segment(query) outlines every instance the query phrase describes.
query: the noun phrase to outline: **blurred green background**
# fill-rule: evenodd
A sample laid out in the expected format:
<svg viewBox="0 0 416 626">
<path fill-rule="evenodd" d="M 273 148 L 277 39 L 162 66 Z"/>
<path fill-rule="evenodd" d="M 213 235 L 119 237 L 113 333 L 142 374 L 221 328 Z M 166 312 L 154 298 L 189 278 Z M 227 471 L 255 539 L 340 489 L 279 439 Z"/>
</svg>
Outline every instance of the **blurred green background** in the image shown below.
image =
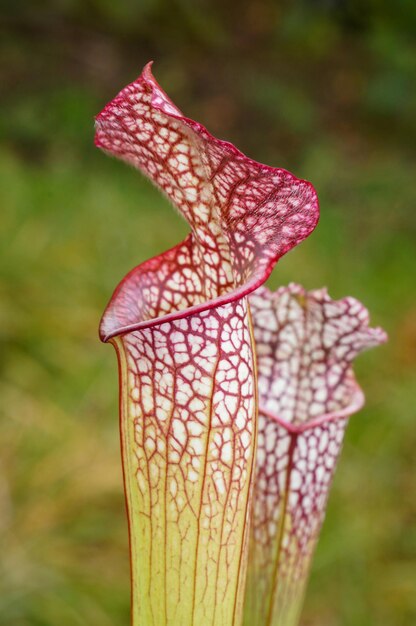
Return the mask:
<svg viewBox="0 0 416 626">
<path fill-rule="evenodd" d="M 11 626 L 122 626 L 129 622 L 129 585 L 127 535 L 119 456 L 116 359 L 111 348 L 98 343 L 98 320 L 116 283 L 131 267 L 179 242 L 187 228 L 157 191 L 137 173 L 93 148 L 93 116 L 153 58 L 155 76 L 184 113 L 204 123 L 215 135 L 231 140 L 256 160 L 287 168 L 314 183 L 321 201 L 321 222 L 311 238 L 279 262 L 269 283 L 274 287 L 295 280 L 312 289 L 326 284 L 332 296 L 356 295 L 370 308 L 373 323 L 382 325 L 391 337 L 388 345 L 360 357 L 356 370 L 367 397 L 366 409 L 351 420 L 311 578 L 302 626 L 413 626 L 416 622 L 416 379 L 416 219 L 415 150 L 416 3 L 412 0 L 318 0 L 283 2 L 236 0 L 48 0 L 2 3 L 0 135 L 0 182 L 2 209 L 0 236 L 1 444 L 0 500 L 1 550 L 0 583 L 0 625 Z"/>
</svg>

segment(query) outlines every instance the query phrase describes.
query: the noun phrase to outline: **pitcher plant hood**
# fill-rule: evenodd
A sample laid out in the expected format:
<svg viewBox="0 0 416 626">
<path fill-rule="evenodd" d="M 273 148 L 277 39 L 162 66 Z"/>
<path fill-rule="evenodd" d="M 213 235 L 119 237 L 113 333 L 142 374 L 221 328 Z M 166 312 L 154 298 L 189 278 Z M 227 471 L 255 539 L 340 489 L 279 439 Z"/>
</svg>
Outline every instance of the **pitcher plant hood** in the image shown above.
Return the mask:
<svg viewBox="0 0 416 626">
<path fill-rule="evenodd" d="M 277 260 L 289 250 L 308 236 L 317 224 L 319 213 L 317 195 L 311 184 L 297 178 L 285 170 L 260 164 L 247 157 L 230 143 L 215 138 L 200 124 L 182 115 L 154 79 L 149 62 L 139 78 L 120 92 L 96 118 L 96 145 L 138 168 L 160 188 L 190 225 L 191 232 L 184 241 L 165 253 L 136 267 L 119 285 L 104 314 L 101 326 L 101 336 L 104 341 L 120 333 L 191 315 L 239 299 L 255 289 L 266 280 Z"/>
</svg>

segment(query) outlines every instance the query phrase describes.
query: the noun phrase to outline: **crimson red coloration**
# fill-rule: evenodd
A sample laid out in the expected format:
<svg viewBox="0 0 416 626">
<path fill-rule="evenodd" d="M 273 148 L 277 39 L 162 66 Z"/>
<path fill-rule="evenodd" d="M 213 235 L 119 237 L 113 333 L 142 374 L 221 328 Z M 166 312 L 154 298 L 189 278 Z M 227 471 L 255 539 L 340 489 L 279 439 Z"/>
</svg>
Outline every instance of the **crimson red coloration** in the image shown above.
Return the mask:
<svg viewBox="0 0 416 626">
<path fill-rule="evenodd" d="M 310 183 L 298 179 L 285 170 L 262 165 L 245 156 L 230 143 L 216 139 L 200 124 L 183 116 L 153 78 L 149 64 L 138 79 L 124 89 L 96 118 L 96 145 L 139 168 L 164 192 L 190 224 L 191 233 L 183 242 L 167 252 L 135 268 L 118 287 L 104 315 L 101 326 L 101 336 L 103 340 L 130 330 L 159 323 L 163 320 L 182 317 L 237 299 L 254 290 L 267 279 L 277 259 L 310 234 L 317 223 L 319 212 L 316 193 Z"/>
<path fill-rule="evenodd" d="M 250 160 L 229 143 L 212 137 L 202 125 L 183 116 L 155 81 L 148 65 L 137 80 L 127 87 L 97 116 L 96 145 L 138 167 L 165 193 L 189 223 L 192 232 L 181 244 L 132 270 L 116 290 L 104 314 L 100 329 L 101 339 L 115 343 L 119 361 L 121 385 L 121 438 L 132 557 L 133 624 L 150 626 L 203 624 L 217 626 L 241 623 L 257 425 L 257 395 L 254 348 L 246 295 L 266 280 L 278 258 L 311 233 L 318 220 L 318 202 L 313 187 L 284 170 L 269 167 Z"/>
<path fill-rule="evenodd" d="M 387 339 L 381 328 L 369 328 L 368 311 L 354 298 L 332 301 L 324 289 L 308 292 L 298 285 L 292 284 L 273 293 L 262 287 L 250 296 L 257 355 L 260 412 L 258 444 L 245 616 L 250 624 L 250 617 L 257 616 L 258 624 L 297 625 L 310 563 L 324 514 L 328 492 L 340 449 L 348 417 L 361 408 L 364 399 L 351 368 L 352 361 L 361 351 L 380 344 Z"/>
</svg>

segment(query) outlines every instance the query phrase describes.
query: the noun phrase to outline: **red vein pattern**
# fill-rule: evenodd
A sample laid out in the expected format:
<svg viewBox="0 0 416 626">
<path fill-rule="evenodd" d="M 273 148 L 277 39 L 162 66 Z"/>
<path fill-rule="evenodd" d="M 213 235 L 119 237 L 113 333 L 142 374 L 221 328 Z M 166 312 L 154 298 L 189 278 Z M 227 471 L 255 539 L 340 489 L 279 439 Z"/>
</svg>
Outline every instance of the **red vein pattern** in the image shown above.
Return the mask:
<svg viewBox="0 0 416 626">
<path fill-rule="evenodd" d="M 368 311 L 354 298 L 332 301 L 324 289 L 308 292 L 298 285 L 292 284 L 273 293 L 262 287 L 250 296 L 257 355 L 260 411 L 259 416 L 257 461 L 251 531 L 248 576 L 244 614 L 246 626 L 256 623 L 268 626 L 294 626 L 298 623 L 309 567 L 324 515 L 330 485 L 340 450 L 348 417 L 363 405 L 363 396 L 351 368 L 351 362 L 359 352 L 384 342 L 387 335 L 379 328 L 368 328 Z"/>
<path fill-rule="evenodd" d="M 189 223 L 191 231 L 185 241 L 165 253 L 135 268 L 118 286 L 104 314 L 100 329 L 102 341 L 113 341 L 118 354 L 121 384 L 121 439 L 132 558 L 133 625 L 148 626 L 228 625 L 241 623 L 248 541 L 248 523 L 256 442 L 257 404 L 254 349 L 246 295 L 265 281 L 277 259 L 312 232 L 318 220 L 318 202 L 312 186 L 281 169 L 270 168 L 250 160 L 229 143 L 213 138 L 203 126 L 183 116 L 159 87 L 147 66 L 136 81 L 124 89 L 97 117 L 96 145 L 139 168 L 165 193 Z"/>
</svg>

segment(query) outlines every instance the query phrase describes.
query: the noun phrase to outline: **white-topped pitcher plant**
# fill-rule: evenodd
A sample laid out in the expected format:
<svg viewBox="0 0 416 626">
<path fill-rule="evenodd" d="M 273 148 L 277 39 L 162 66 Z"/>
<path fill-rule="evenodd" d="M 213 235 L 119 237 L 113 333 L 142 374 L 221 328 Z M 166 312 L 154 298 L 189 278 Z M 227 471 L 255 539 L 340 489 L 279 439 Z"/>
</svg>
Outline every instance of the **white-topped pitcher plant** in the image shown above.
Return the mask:
<svg viewBox="0 0 416 626">
<path fill-rule="evenodd" d="M 311 184 L 282 169 L 269 167 L 246 157 L 230 143 L 216 139 L 200 124 L 184 116 L 155 81 L 149 63 L 137 80 L 125 88 L 96 118 L 96 145 L 138 168 L 160 188 L 188 222 L 191 234 L 174 248 L 135 267 L 118 285 L 101 320 L 100 337 L 115 346 L 119 362 L 122 457 L 130 536 L 133 626 L 294 626 L 298 623 L 310 562 L 324 514 L 327 496 L 348 417 L 363 405 L 363 396 L 351 370 L 352 359 L 362 350 L 385 341 L 383 330 L 369 328 L 367 310 L 352 297 L 333 302 L 324 289 L 308 292 L 294 283 L 271 294 L 263 285 L 279 258 L 310 234 L 319 220 L 317 195 Z"/>
</svg>

